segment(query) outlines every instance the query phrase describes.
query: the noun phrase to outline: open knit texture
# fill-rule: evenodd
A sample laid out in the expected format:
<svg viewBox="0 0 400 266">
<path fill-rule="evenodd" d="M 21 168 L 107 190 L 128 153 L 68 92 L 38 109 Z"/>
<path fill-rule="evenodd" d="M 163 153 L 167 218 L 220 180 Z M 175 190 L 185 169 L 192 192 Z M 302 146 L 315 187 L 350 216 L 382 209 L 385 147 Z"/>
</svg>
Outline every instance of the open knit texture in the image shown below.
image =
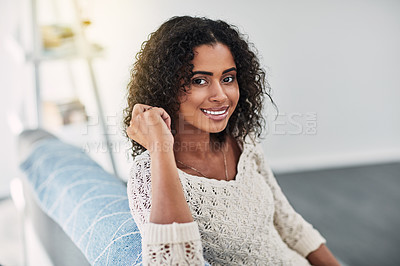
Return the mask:
<svg viewBox="0 0 400 266">
<path fill-rule="evenodd" d="M 229 181 L 205 178 L 189 174 L 178 169 L 179 176 L 185 196 L 195 222 L 180 224 L 176 223 L 164 225 L 149 223 L 151 203 L 151 159 L 147 151 L 136 157 L 131 171 L 131 175 L 128 181 L 128 196 L 132 215 L 142 235 L 142 253 L 144 265 L 204 265 L 204 259 L 213 265 L 310 265 L 304 256 L 317 249 L 325 240 L 319 233 L 294 210 L 282 192 L 270 168 L 266 162 L 260 145 L 247 137 L 242 147 L 242 153 L 239 160 L 235 179 Z"/>
</svg>

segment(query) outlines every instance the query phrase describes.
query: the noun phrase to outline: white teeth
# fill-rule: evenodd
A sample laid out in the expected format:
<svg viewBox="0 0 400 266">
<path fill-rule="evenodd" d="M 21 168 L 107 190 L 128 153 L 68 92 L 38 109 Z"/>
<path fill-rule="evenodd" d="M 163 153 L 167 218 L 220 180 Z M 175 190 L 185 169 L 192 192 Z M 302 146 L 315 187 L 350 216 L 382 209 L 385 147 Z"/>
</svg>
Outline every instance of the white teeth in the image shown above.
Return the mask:
<svg viewBox="0 0 400 266">
<path fill-rule="evenodd" d="M 220 115 L 226 112 L 227 109 L 226 109 L 222 111 L 211 111 L 202 109 L 202 111 L 208 114 L 215 115 Z"/>
</svg>

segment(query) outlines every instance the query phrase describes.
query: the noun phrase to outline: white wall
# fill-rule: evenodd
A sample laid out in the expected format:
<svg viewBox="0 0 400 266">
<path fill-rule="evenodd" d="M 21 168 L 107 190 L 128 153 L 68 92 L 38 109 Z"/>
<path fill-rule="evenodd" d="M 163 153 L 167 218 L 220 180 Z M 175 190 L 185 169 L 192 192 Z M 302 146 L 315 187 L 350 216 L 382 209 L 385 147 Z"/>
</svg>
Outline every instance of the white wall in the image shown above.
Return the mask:
<svg viewBox="0 0 400 266">
<path fill-rule="evenodd" d="M 1 94 L 0 101 L 0 144 L 1 149 L 0 154 L 0 198 L 8 195 L 9 187 L 9 180 L 16 177 L 20 174 L 18 170 L 16 146 L 16 135 L 21 126 L 14 118 L 18 115 L 19 110 L 18 108 L 22 106 L 21 101 L 24 95 L 28 95 L 25 89 L 31 82 L 30 75 L 28 74 L 27 67 L 24 62 L 24 56 L 22 51 L 16 42 L 16 38 L 18 34 L 18 11 L 19 1 L 9 0 L 0 1 L 0 90 Z"/>
<path fill-rule="evenodd" d="M 400 1 L 312 1 L 208 1 L 128 1 L 118 0 L 113 5 L 103 4 L 95 5 L 93 32 L 93 37 L 108 47 L 107 63 L 98 64 L 102 72 L 105 99 L 116 99 L 107 101 L 108 111 L 118 113 L 124 103 L 120 96 L 124 91 L 128 78 L 128 69 L 143 40 L 163 22 L 171 16 L 188 14 L 220 18 L 237 25 L 243 32 L 247 33 L 258 49 L 263 63 L 267 70 L 273 91 L 273 97 L 279 107 L 280 115 L 277 121 L 272 109 L 269 116 L 270 133 L 264 142 L 264 148 L 275 170 L 285 171 L 396 160 L 400 160 L 400 108 L 398 103 L 400 96 Z"/>
<path fill-rule="evenodd" d="M 89 32 L 90 38 L 106 47 L 106 56 L 95 63 L 107 115 L 120 115 L 125 103 L 125 90 L 134 56 L 147 36 L 171 16 L 189 14 L 223 19 L 238 26 L 258 48 L 262 62 L 267 70 L 273 91 L 273 97 L 279 107 L 280 115 L 274 122 L 274 111 L 269 109 L 269 134 L 262 144 L 272 165 L 276 170 L 283 171 L 395 160 L 400 160 L 400 108 L 398 103 L 400 96 L 400 2 L 395 0 L 371 1 L 352 0 L 348 1 L 320 1 L 314 0 L 294 1 L 197 1 L 171 1 L 95 0 L 88 1 L 93 24 Z M 13 175 L 9 163 L 9 153 L 3 150 L 0 157 L 6 167 L 2 163 L 1 174 L 7 178 Z M 7 133 L 3 116 L 1 116 L 3 146 L 10 150 L 11 133 Z M 8 68 L 8 62 L 1 59 L 0 64 L 1 69 Z M 1 82 L 3 98 L 6 87 L 2 78 Z M 7 1 L 1 1 L 0 11 L 5 12 L 4 6 Z M 0 107 L 0 115 L 5 113 L 6 104 Z M 10 76 L 7 82 L 12 83 Z"/>
</svg>

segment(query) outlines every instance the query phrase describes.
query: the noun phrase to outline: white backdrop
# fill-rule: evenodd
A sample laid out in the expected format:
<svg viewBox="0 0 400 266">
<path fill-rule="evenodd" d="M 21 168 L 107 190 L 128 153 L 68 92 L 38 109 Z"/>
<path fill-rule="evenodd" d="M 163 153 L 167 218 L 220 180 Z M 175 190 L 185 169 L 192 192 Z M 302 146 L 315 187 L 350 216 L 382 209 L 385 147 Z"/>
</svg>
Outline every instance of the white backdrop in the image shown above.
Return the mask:
<svg viewBox="0 0 400 266">
<path fill-rule="evenodd" d="M 128 77 L 128 69 L 143 40 L 163 22 L 171 16 L 189 14 L 223 19 L 239 27 L 255 45 L 258 50 L 263 64 L 267 70 L 274 98 L 279 108 L 279 116 L 277 121 L 272 109 L 269 118 L 270 131 L 264 142 L 264 149 L 275 170 L 284 171 L 396 160 L 400 160 L 400 61 L 400 1 L 312 1 L 209 1 L 119 1 L 112 6 L 100 4 L 92 16 L 98 18 L 93 26 L 93 38 L 108 46 L 109 60 L 97 68 L 102 71 L 104 94 L 106 100 L 109 112 L 119 112 L 124 101 L 119 98 L 123 93 Z"/>
<path fill-rule="evenodd" d="M 273 91 L 272 95 L 279 108 L 279 115 L 276 121 L 273 108 L 269 108 L 268 114 L 269 128 L 267 137 L 263 142 L 263 146 L 273 168 L 279 172 L 378 162 L 400 160 L 400 108 L 398 104 L 400 97 L 400 2 L 395 0 L 371 1 L 354 0 L 348 1 L 320 1 L 314 0 L 294 1 L 220 1 L 202 0 L 171 1 L 93 0 L 87 2 L 93 23 L 89 32 L 90 39 L 106 47 L 106 57 L 97 61 L 95 66 L 107 115 L 121 117 L 121 111 L 125 104 L 125 90 L 134 56 L 147 36 L 171 16 L 188 14 L 222 19 L 238 26 L 256 46 Z M 8 128 L 5 114 L 10 107 L 6 97 L 17 97 L 5 93 L 12 86 L 18 94 L 21 82 L 9 75 L 7 79 L 1 79 L 2 102 L 8 103 L 0 106 L 2 136 L 1 169 L 2 178 L 0 188 L 5 187 L 10 177 L 16 175 L 12 136 Z M 17 29 L 8 22 L 11 17 L 0 14 L 2 18 L 0 55 L 9 55 L 3 43 L 4 38 Z M 16 12 L 9 6 L 19 1 L 5 0 L 0 3 L 0 12 Z M 15 57 L 0 61 L 0 69 L 14 70 L 9 67 Z M 48 8 L 46 0 L 42 0 L 42 11 Z M 13 71 L 22 71 L 18 67 Z"/>
</svg>

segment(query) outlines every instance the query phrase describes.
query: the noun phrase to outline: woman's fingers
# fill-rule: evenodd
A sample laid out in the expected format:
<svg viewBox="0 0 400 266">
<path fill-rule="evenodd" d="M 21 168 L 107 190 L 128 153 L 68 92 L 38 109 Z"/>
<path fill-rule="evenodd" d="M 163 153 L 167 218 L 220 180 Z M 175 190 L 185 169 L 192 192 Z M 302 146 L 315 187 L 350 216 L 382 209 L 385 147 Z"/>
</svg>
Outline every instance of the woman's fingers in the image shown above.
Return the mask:
<svg viewBox="0 0 400 266">
<path fill-rule="evenodd" d="M 130 125 L 127 129 L 127 135 L 132 139 L 139 143 L 147 149 L 155 143 L 164 142 L 173 142 L 173 138 L 171 132 L 171 119 L 169 115 L 163 108 L 142 104 L 137 104 L 133 107 Z"/>
<path fill-rule="evenodd" d="M 170 131 L 171 129 L 171 119 L 168 113 L 162 108 L 157 108 L 160 113 L 161 117 L 167 126 Z"/>
<path fill-rule="evenodd" d="M 154 107 L 147 105 L 141 104 L 137 104 L 133 107 L 130 125 L 127 129 L 127 133 L 130 138 L 140 144 L 148 150 L 153 150 L 159 148 L 158 145 L 162 144 L 164 148 L 165 147 L 172 147 L 174 142 L 174 138 L 171 132 L 171 118 L 167 112 L 162 108 L 158 107 Z"/>
<path fill-rule="evenodd" d="M 132 113 L 131 124 L 134 117 L 143 113 L 147 111 L 150 111 L 158 113 L 161 117 L 167 126 L 170 131 L 171 129 L 171 119 L 169 115 L 163 108 L 150 106 L 151 105 L 139 104 L 135 104 L 134 109 L 133 107 Z"/>
<path fill-rule="evenodd" d="M 170 132 L 171 130 L 171 119 L 169 115 L 163 108 L 157 107 L 150 107 L 146 109 L 145 112 L 153 112 L 159 115 L 162 119 L 168 128 Z"/>
<path fill-rule="evenodd" d="M 132 118 L 144 112 L 150 108 L 154 108 L 152 106 L 143 104 L 135 104 L 132 111 Z"/>
</svg>

